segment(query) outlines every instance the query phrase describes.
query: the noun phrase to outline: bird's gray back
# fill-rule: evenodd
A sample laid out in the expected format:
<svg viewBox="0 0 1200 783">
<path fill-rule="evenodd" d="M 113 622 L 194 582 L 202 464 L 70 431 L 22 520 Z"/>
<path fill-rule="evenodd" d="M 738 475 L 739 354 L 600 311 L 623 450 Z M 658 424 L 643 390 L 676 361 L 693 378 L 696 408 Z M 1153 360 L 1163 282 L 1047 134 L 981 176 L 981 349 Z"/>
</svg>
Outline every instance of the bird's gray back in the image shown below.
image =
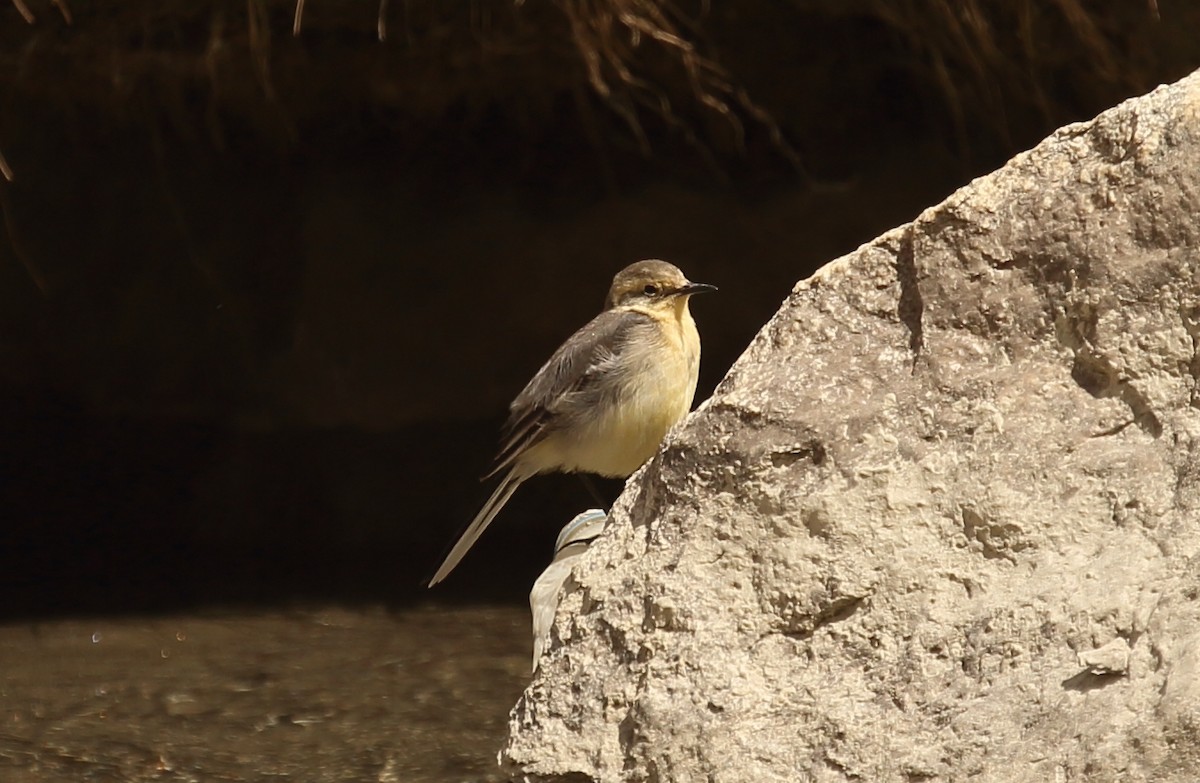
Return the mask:
<svg viewBox="0 0 1200 783">
<path fill-rule="evenodd" d="M 602 312 L 573 334 L 547 361 L 510 405 L 510 414 L 504 428 L 504 438 L 492 472 L 496 472 L 513 463 L 521 452 L 555 430 L 571 424 L 575 417 L 595 407 L 616 401 L 623 385 L 620 357 L 627 347 L 643 330 L 656 328 L 653 319 L 643 313 L 625 309 L 610 309 Z"/>
</svg>

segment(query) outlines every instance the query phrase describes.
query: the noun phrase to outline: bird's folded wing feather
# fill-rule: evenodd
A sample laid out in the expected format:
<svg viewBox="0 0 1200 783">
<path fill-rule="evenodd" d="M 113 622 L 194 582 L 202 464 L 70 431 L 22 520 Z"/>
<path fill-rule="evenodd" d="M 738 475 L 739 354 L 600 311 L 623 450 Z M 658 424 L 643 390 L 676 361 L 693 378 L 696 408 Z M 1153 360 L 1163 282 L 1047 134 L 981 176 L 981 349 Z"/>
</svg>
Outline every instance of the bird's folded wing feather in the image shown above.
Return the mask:
<svg viewBox="0 0 1200 783">
<path fill-rule="evenodd" d="M 557 415 L 561 415 L 568 404 L 600 403 L 596 379 L 619 359 L 628 342 L 630 332 L 650 321 L 649 317 L 641 313 L 627 310 L 606 310 L 579 330 L 557 350 L 510 405 L 510 415 L 502 431 L 502 443 L 491 470 L 485 475 L 485 479 L 511 466 L 525 450 L 536 444 L 551 432 Z"/>
</svg>

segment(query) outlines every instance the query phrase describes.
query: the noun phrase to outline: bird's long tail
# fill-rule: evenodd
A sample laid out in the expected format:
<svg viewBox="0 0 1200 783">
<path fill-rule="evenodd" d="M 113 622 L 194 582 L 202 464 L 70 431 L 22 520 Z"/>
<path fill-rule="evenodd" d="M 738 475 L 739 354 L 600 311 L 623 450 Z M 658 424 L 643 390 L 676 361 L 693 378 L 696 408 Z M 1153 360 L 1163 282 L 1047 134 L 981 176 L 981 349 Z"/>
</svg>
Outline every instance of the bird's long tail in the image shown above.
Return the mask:
<svg viewBox="0 0 1200 783">
<path fill-rule="evenodd" d="M 514 467 L 508 473 L 460 537 L 427 586 L 432 587 L 444 579 L 458 564 L 510 498 L 517 488 L 528 476 Z"/>
</svg>

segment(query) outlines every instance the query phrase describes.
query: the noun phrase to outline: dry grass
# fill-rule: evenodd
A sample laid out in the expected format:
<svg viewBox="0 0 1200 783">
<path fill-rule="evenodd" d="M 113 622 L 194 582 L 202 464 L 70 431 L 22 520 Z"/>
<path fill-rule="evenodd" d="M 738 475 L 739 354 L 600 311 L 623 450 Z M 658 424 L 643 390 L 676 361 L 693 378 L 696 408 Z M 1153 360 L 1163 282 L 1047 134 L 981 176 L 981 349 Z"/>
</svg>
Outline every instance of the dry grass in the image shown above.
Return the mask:
<svg viewBox="0 0 1200 783">
<path fill-rule="evenodd" d="M 1067 82 L 1122 95 L 1138 94 L 1156 83 L 1143 62 L 1127 55 L 1139 48 L 1138 33 L 1159 20 L 1158 0 L 1113 0 L 1106 5 L 1070 0 L 867 0 L 868 11 L 902 37 L 916 55 L 914 66 L 940 90 L 949 109 L 961 151 L 970 150 L 969 129 L 982 118 L 1007 147 L 1013 145 L 1008 133 L 1014 114 L 1031 109 L 1046 123 L 1057 124 L 1065 120 L 1048 85 L 1061 89 Z M 810 0 L 794 0 L 802 6 Z"/>
<path fill-rule="evenodd" d="M 388 0 L 378 0 L 376 27 L 376 34 L 379 41 L 384 43 L 387 39 L 388 19 Z M 302 31 L 305 4 L 305 0 L 295 0 L 292 28 L 292 35 L 298 37 Z"/>
<path fill-rule="evenodd" d="M 22 0 L 11 0 L 12 5 L 27 23 L 33 24 L 38 20 L 27 4 Z M 64 21 L 68 24 L 72 24 L 72 15 L 66 0 L 51 0 L 52 4 L 58 9 Z"/>
<path fill-rule="evenodd" d="M 134 0 L 90 6 L 86 15 L 74 20 L 66 0 L 42 0 L 58 9 L 62 24 L 75 23 L 67 35 L 42 35 L 55 19 L 35 17 L 27 0 L 9 2 L 32 25 L 24 43 L 12 29 L 0 33 L 0 87 L 20 80 L 42 56 L 53 76 L 35 75 L 32 88 L 63 104 L 109 101 L 115 112 L 157 111 L 185 133 L 199 133 L 222 145 L 221 115 L 243 116 L 290 144 L 307 116 L 344 105 L 389 103 L 396 113 L 434 126 L 458 106 L 549 104 L 555 95 L 574 95 L 582 123 L 606 127 L 605 115 L 587 104 L 594 99 L 613 113 L 642 154 L 653 153 L 648 121 L 685 140 L 718 170 L 717 160 L 742 155 L 748 134 L 764 135 L 795 168 L 801 163 L 775 119 L 722 63 L 706 39 L 707 0 L 475 0 L 448 3 L 443 0 L 376 0 L 372 7 L 339 0 L 224 0 L 204 4 L 178 0 Z M 1055 122 L 1055 97 L 1045 85 L 1073 79 L 1112 86 L 1117 93 L 1133 94 L 1155 82 L 1127 54 L 1138 47 L 1113 9 L 1151 20 L 1158 14 L 1157 0 L 1110 0 L 1102 6 L 1082 0 L 792 0 L 792 7 L 803 14 L 857 15 L 883 23 L 912 53 L 912 67 L 942 94 L 962 149 L 970 148 L 969 129 L 988 124 L 1003 139 L 1014 112 L 1034 111 Z M 346 62 L 314 69 L 304 42 L 339 37 Z M 65 55 L 83 78 L 62 79 Z M 379 42 L 345 43 L 371 28 Z M 194 118 L 197 93 L 206 101 L 199 124 Z M 605 127 L 592 127 L 592 138 L 606 138 Z M 11 180 L 12 170 L 0 160 L 0 174 Z M 278 34 L 289 27 L 300 42 Z"/>
<path fill-rule="evenodd" d="M 1155 84 L 1154 76 L 1127 53 L 1138 48 L 1136 23 L 1156 23 L 1159 12 L 1157 0 L 1111 0 L 1106 4 L 1081 0 L 834 0 L 840 14 L 850 8 L 891 28 L 917 56 L 913 63 L 921 78 L 937 86 L 951 114 L 962 151 L 971 149 L 970 129 L 984 119 L 1007 146 L 1011 115 L 1031 108 L 1045 123 L 1056 124 L 1064 119 L 1048 83 L 1072 80 L 1130 96 Z M 640 120 L 651 115 L 680 132 L 687 141 L 704 152 L 712 145 L 724 152 L 742 153 L 747 121 L 767 130 L 777 149 L 799 168 L 799 161 L 771 114 L 757 103 L 705 45 L 705 1 L 691 17 L 671 0 L 554 0 L 554 5 L 569 22 L 570 38 L 592 91 L 622 120 L 645 154 L 651 147 Z M 829 0 L 793 0 L 794 7 L 805 13 L 821 13 L 829 9 Z M 729 144 L 718 144 L 719 130 L 702 118 L 705 113 L 720 119 L 731 136 Z"/>
<path fill-rule="evenodd" d="M 727 147 L 737 154 L 745 151 L 746 121 L 757 123 L 767 131 L 776 149 L 800 171 L 800 157 L 788 143 L 774 118 L 752 99 L 736 79 L 713 57 L 703 52 L 699 32 L 702 20 L 686 16 L 674 4 L 660 0 L 555 0 L 555 4 L 569 23 L 570 36 L 593 92 L 622 120 L 644 154 L 651 154 L 651 144 L 640 119 L 648 113 L 677 132 L 708 161 L 713 171 L 721 171 L 710 146 L 720 134 L 709 126 L 707 133 L 700 131 L 694 108 L 720 119 L 729 136 Z M 677 109 L 684 102 L 686 114 Z"/>
<path fill-rule="evenodd" d="M 67 0 L 8 0 L 27 25 L 0 25 L 0 143 L 17 135 L 21 117 L 4 106 L 13 94 L 36 95 L 35 105 L 53 107 L 50 116 L 106 117 L 116 127 L 148 126 L 152 145 L 164 149 L 164 131 L 226 147 L 225 121 L 291 146 L 307 124 L 368 111 L 418 139 L 483 125 L 498 111 L 531 140 L 555 120 L 553 104 L 563 95 L 573 99 L 579 125 L 598 150 L 618 142 L 650 156 L 673 139 L 683 139 L 716 173 L 745 155 L 752 134 L 802 173 L 801 160 L 774 116 L 723 63 L 706 34 L 721 32 L 705 0 L 405 0 L 367 4 L 342 0 L 111 0 L 89 4 L 83 16 L 74 16 Z M 1115 97 L 1140 93 L 1160 80 L 1171 55 L 1150 43 L 1160 10 L 1155 0 L 792 0 L 791 7 L 760 0 L 737 8 L 739 14 L 765 13 L 787 25 L 824 17 L 856 18 L 887 29 L 898 43 L 887 56 L 896 57 L 941 100 L 964 158 L 982 134 L 990 134 L 1011 150 L 1010 128 L 1051 127 L 1064 121 L 1061 93 L 1086 94 L 1079 104 L 1100 108 Z M 7 185 L 23 173 L 0 154 L 0 210 L 11 247 L 40 288 L 46 284 L 12 235 Z M 1163 24 L 1178 27 L 1200 16 L 1177 8 Z M 810 122 L 806 108 L 791 115 L 792 124 Z M 829 73 L 834 86 L 845 74 Z"/>
</svg>

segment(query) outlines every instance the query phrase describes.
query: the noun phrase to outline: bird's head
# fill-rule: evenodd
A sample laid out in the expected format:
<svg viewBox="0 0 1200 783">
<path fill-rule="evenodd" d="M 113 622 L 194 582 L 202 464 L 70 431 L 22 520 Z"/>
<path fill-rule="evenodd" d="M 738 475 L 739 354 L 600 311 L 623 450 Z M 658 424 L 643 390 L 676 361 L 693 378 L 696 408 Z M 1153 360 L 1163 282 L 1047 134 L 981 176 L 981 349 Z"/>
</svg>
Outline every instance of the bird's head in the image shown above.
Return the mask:
<svg viewBox="0 0 1200 783">
<path fill-rule="evenodd" d="M 714 285 L 690 282 L 678 267 L 662 260 L 644 260 L 632 264 L 616 274 L 606 300 L 606 310 L 619 306 L 640 305 L 654 307 L 675 307 L 680 301 L 686 302 L 687 298 L 694 294 L 718 290 Z"/>
</svg>

